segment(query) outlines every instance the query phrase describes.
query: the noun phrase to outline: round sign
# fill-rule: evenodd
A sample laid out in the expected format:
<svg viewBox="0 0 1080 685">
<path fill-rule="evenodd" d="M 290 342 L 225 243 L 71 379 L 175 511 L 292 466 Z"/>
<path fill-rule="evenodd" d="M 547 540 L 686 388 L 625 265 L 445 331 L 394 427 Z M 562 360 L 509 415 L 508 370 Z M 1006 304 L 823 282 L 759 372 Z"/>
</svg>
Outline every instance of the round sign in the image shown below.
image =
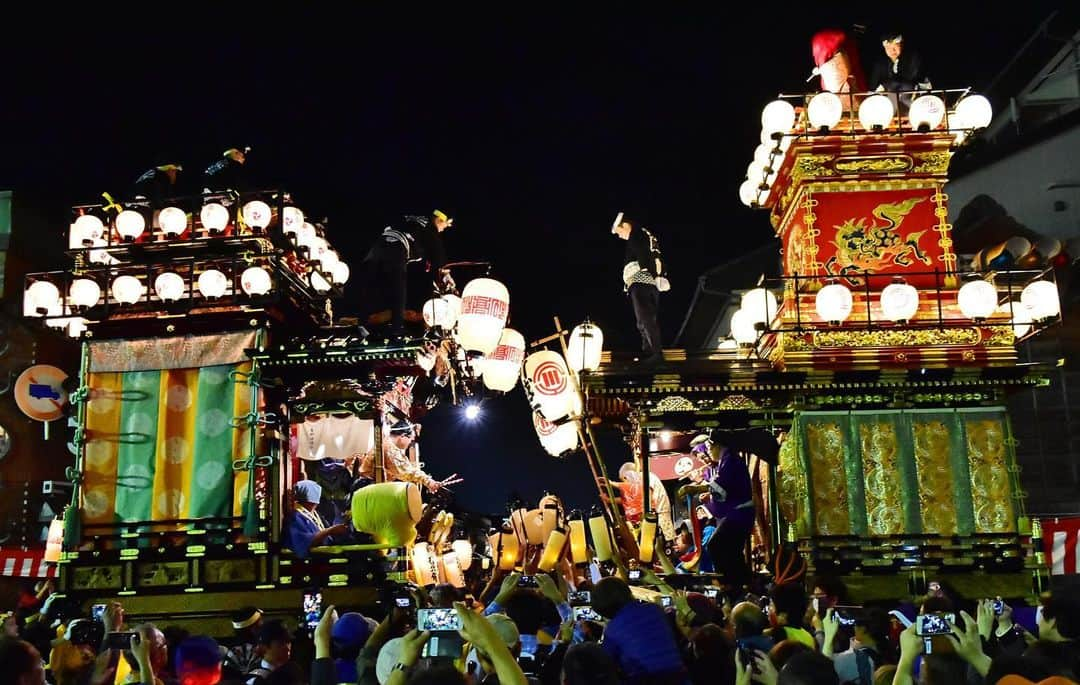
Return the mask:
<svg viewBox="0 0 1080 685">
<path fill-rule="evenodd" d="M 63 416 L 63 409 L 69 400 L 67 392 L 62 386 L 68 375 L 54 366 L 44 365 L 36 365 L 25 370 L 17 379 L 14 390 L 14 396 L 17 406 L 31 419 L 46 422 L 58 419 Z"/>
</svg>

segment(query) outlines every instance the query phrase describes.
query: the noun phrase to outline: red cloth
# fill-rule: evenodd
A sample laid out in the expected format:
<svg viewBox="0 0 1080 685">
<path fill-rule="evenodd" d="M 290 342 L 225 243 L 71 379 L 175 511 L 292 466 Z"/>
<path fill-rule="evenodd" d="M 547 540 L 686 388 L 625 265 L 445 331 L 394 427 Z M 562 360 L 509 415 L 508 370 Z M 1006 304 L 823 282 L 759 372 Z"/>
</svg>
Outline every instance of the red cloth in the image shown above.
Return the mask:
<svg viewBox="0 0 1080 685">
<path fill-rule="evenodd" d="M 1075 574 L 1080 572 L 1080 563 L 1078 549 L 1078 539 L 1080 539 L 1080 517 L 1070 517 L 1066 518 L 1052 518 L 1042 519 L 1043 541 L 1043 549 L 1045 553 L 1053 575 Z"/>
<path fill-rule="evenodd" d="M 858 48 L 854 40 L 843 31 L 838 29 L 824 29 L 815 34 L 811 40 L 811 48 L 815 66 L 819 67 L 841 51 L 847 56 L 850 74 L 853 78 L 852 85 L 852 92 L 864 92 L 866 88 L 866 82 L 859 57 Z"/>
</svg>

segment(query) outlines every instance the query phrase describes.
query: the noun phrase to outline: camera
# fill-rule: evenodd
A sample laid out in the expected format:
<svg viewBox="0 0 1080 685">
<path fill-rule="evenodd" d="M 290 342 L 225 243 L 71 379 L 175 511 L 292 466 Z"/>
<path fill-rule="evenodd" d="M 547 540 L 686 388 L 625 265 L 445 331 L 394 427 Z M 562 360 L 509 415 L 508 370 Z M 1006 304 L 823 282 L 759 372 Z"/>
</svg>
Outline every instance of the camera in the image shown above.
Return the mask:
<svg viewBox="0 0 1080 685">
<path fill-rule="evenodd" d="M 705 587 L 704 590 L 704 594 L 706 597 L 715 601 L 719 594 L 719 588 L 713 587 Z"/>
<path fill-rule="evenodd" d="M 931 636 L 949 634 L 953 632 L 951 626 L 955 619 L 955 615 L 951 613 L 933 613 L 918 615 L 916 623 L 916 631 L 918 636 Z"/>
<path fill-rule="evenodd" d="M 570 591 L 568 598 L 569 603 L 572 607 L 581 606 L 587 606 L 591 605 L 591 592 L 587 590 L 583 590 L 579 591 Z"/>
<path fill-rule="evenodd" d="M 518 582 L 518 587 L 527 588 L 538 588 L 539 586 L 535 576 L 529 575 L 522 575 Z"/>
<path fill-rule="evenodd" d="M 427 608 L 417 610 L 417 626 L 420 631 L 443 632 L 455 632 L 461 629 L 462 625 L 461 619 L 456 610 L 452 608 Z"/>
<path fill-rule="evenodd" d="M 407 608 L 411 607 L 412 603 L 411 599 L 408 597 L 395 597 L 395 606 L 402 608 Z"/>
<path fill-rule="evenodd" d="M 628 580 L 633 583 L 634 582 L 640 582 L 642 575 L 641 569 L 630 569 L 628 572 Z"/>
<path fill-rule="evenodd" d="M 994 615 L 997 616 L 1001 616 L 1003 612 L 1004 608 L 1004 604 L 1003 600 L 999 599 L 994 599 L 991 603 Z"/>
<path fill-rule="evenodd" d="M 863 607 L 859 606 L 833 606 L 833 612 L 841 626 L 850 627 L 854 626 L 863 613 Z"/>
<path fill-rule="evenodd" d="M 660 598 L 660 604 L 662 608 L 667 609 L 673 607 L 673 601 L 671 595 L 662 595 Z"/>
<path fill-rule="evenodd" d="M 131 648 L 132 637 L 135 637 L 135 641 L 139 642 L 138 634 L 134 632 L 114 632 L 106 634 L 105 643 L 107 649 L 127 650 Z"/>
</svg>

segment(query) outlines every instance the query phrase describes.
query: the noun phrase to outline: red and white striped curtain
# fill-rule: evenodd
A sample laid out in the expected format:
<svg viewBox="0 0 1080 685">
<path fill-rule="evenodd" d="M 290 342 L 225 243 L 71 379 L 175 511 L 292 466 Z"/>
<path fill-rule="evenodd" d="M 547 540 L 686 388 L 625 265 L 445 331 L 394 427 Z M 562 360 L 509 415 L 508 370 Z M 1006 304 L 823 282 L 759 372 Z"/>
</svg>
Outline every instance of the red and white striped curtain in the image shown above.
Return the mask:
<svg viewBox="0 0 1080 685">
<path fill-rule="evenodd" d="M 1047 518 L 1041 520 L 1043 533 L 1043 547 L 1052 575 L 1080 574 L 1080 546 L 1078 546 L 1078 537 L 1080 537 L 1080 516 L 1075 517 Z"/>
<path fill-rule="evenodd" d="M 44 550 L 23 551 L 9 550 L 0 550 L 0 576 L 5 577 L 40 578 L 53 578 L 56 573 L 56 566 L 44 561 Z"/>
</svg>

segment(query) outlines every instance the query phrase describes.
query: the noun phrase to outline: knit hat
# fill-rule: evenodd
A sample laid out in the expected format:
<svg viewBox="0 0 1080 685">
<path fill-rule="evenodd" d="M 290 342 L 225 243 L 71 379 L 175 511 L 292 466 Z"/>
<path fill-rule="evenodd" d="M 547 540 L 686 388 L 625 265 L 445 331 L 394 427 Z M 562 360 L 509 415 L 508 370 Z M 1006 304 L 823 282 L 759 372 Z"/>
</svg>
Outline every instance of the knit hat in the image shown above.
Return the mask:
<svg viewBox="0 0 1080 685">
<path fill-rule="evenodd" d="M 334 624 L 332 630 L 332 639 L 335 645 L 341 649 L 346 650 L 362 647 L 367 640 L 371 632 L 370 625 L 362 614 L 355 612 L 349 612 L 342 615 Z"/>
</svg>

